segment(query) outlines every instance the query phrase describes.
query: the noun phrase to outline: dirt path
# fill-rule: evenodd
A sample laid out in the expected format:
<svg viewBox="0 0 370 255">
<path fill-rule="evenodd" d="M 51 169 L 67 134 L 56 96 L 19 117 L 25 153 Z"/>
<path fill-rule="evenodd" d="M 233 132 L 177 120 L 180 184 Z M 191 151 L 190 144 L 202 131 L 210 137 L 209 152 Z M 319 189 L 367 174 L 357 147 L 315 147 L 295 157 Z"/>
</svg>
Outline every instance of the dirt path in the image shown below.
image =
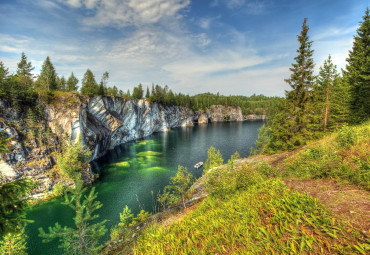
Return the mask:
<svg viewBox="0 0 370 255">
<path fill-rule="evenodd" d="M 306 193 L 316 198 L 339 218 L 344 220 L 354 227 L 360 229 L 365 234 L 370 237 L 370 192 L 362 189 L 354 185 L 341 184 L 328 179 L 298 179 L 294 180 L 285 180 L 285 183 L 292 189 L 302 193 Z"/>
</svg>

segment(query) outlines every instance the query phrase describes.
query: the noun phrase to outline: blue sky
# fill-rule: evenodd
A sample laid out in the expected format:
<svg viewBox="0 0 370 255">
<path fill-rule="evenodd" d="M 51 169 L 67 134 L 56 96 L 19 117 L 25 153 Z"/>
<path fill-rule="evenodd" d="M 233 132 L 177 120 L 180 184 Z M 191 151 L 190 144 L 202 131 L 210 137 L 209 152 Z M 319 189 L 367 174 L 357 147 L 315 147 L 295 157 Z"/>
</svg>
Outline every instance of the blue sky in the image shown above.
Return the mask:
<svg viewBox="0 0 370 255">
<path fill-rule="evenodd" d="M 369 2 L 363 0 L 168 0 L 0 0 L 0 59 L 13 73 L 23 51 L 35 67 L 34 73 L 38 73 L 45 58 L 49 56 L 59 75 L 67 77 L 73 72 L 81 80 L 87 68 L 92 69 L 98 83 L 106 70 L 110 73 L 109 86 L 115 85 L 124 91 L 139 84 L 148 85 L 154 84 L 167 85 L 176 92 L 193 94 L 207 92 L 238 95 L 264 94 L 271 96 L 282 96 L 289 87 L 283 80 L 289 77 L 289 68 L 295 56 L 298 45 L 296 37 L 300 32 L 303 19 L 307 16 L 310 29 L 309 36 L 313 40 L 314 58 L 317 70 L 330 53 L 337 67 L 343 69 L 348 52 L 352 47 L 353 37 Z"/>
</svg>

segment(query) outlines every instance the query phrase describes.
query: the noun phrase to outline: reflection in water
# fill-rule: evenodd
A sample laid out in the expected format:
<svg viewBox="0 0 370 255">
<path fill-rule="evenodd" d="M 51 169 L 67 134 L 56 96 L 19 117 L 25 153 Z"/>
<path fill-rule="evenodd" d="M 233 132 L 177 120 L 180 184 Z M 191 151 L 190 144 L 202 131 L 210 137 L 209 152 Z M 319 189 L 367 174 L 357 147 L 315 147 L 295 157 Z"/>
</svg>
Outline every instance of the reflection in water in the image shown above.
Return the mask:
<svg viewBox="0 0 370 255">
<path fill-rule="evenodd" d="M 127 204 L 137 214 L 141 208 L 151 212 L 156 194 L 168 184 L 170 177 L 176 175 L 177 165 L 183 165 L 197 177 L 200 177 L 202 173 L 201 169 L 197 170 L 193 167 L 195 163 L 201 161 L 206 162 L 208 147 L 213 146 L 221 151 L 225 161 L 237 150 L 243 158 L 249 155 L 249 150 L 257 138 L 257 129 L 261 127 L 262 122 L 232 122 L 230 123 L 218 123 L 173 129 L 168 132 L 154 134 L 141 141 L 132 142 L 119 146 L 112 150 L 104 157 L 92 163 L 94 169 L 99 175 L 99 180 L 93 185 L 98 193 L 98 200 L 103 203 L 103 207 L 98 211 L 100 218 L 109 220 L 106 225 L 108 229 L 119 222 L 119 214 Z M 61 203 L 64 199 L 57 199 L 51 202 L 43 204 L 28 211 L 27 217 L 35 221 L 27 227 L 29 254 L 63 254 L 62 250 L 57 249 L 57 242 L 43 244 L 38 236 L 38 228 L 51 226 L 58 222 L 63 226 L 67 225 L 72 226 L 73 211 Z M 109 238 L 109 232 L 105 238 Z"/>
</svg>

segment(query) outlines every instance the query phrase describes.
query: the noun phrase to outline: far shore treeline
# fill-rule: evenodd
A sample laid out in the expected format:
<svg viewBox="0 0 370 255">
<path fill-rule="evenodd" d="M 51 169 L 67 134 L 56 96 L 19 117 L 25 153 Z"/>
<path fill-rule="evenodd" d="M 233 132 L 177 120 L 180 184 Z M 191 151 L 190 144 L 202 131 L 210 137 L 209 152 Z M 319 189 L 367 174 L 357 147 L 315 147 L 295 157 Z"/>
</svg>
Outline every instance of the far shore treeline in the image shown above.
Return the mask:
<svg viewBox="0 0 370 255">
<path fill-rule="evenodd" d="M 265 114 L 267 109 L 271 107 L 280 97 L 269 97 L 262 95 L 242 96 L 238 95 L 232 96 L 226 96 L 218 94 L 204 93 L 191 96 L 187 94 L 179 93 L 175 93 L 167 86 L 154 85 L 144 88 L 142 84 L 133 87 L 132 92 L 128 90 L 125 92 L 115 86 L 108 87 L 109 73 L 105 72 L 102 76 L 100 82 L 97 82 L 93 72 L 88 68 L 81 81 L 81 88 L 78 87 L 79 79 L 72 73 L 67 79 L 63 76 L 58 75 L 53 64 L 49 56 L 46 57 L 39 75 L 35 76 L 32 72 L 34 68 L 27 58 L 26 54 L 22 51 L 20 60 L 17 66 L 17 70 L 15 74 L 9 74 L 8 68 L 0 60 L 0 97 L 4 97 L 10 101 L 15 109 L 24 109 L 37 104 L 42 104 L 51 102 L 56 95 L 62 95 L 63 93 L 78 93 L 81 95 L 90 97 L 97 96 L 108 96 L 119 97 L 127 99 L 140 99 L 145 98 L 153 102 L 157 102 L 165 106 L 170 106 L 174 105 L 186 107 L 196 110 L 204 110 L 212 105 L 218 105 L 240 107 L 244 114 Z"/>
</svg>

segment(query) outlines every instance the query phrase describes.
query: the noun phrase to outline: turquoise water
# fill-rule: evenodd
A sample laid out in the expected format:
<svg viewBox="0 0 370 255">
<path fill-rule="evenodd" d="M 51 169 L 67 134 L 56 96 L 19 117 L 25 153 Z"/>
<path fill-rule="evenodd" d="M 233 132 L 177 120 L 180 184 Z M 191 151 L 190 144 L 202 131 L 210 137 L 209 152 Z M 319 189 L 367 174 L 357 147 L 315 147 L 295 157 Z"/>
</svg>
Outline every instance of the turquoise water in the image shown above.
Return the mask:
<svg viewBox="0 0 370 255">
<path fill-rule="evenodd" d="M 249 122 L 213 123 L 206 125 L 199 125 L 192 127 L 177 128 L 165 133 L 158 133 L 141 140 L 122 145 L 109 152 L 105 157 L 94 163 L 94 168 L 100 175 L 99 179 L 93 185 L 98 193 L 98 200 L 103 203 L 103 207 L 98 211 L 100 218 L 108 220 L 106 225 L 108 229 L 119 222 L 119 214 L 127 204 L 136 214 L 141 208 L 152 212 L 155 206 L 153 197 L 169 183 L 170 177 L 175 175 L 178 165 L 186 166 L 197 178 L 202 175 L 202 167 L 198 170 L 193 167 L 195 163 L 206 160 L 208 147 L 213 146 L 220 150 L 225 162 L 237 150 L 243 158 L 249 155 L 249 148 L 253 146 L 258 134 L 257 130 L 264 124 L 259 121 Z M 35 221 L 28 225 L 26 230 L 28 237 L 28 253 L 38 255 L 63 254 L 63 251 L 57 248 L 58 242 L 44 243 L 38 236 L 38 227 L 46 228 L 58 222 L 62 225 L 72 226 L 74 213 L 69 207 L 60 203 L 65 199 L 55 199 L 49 202 L 36 206 L 27 212 L 27 218 Z M 104 239 L 109 239 L 109 231 Z"/>
</svg>

